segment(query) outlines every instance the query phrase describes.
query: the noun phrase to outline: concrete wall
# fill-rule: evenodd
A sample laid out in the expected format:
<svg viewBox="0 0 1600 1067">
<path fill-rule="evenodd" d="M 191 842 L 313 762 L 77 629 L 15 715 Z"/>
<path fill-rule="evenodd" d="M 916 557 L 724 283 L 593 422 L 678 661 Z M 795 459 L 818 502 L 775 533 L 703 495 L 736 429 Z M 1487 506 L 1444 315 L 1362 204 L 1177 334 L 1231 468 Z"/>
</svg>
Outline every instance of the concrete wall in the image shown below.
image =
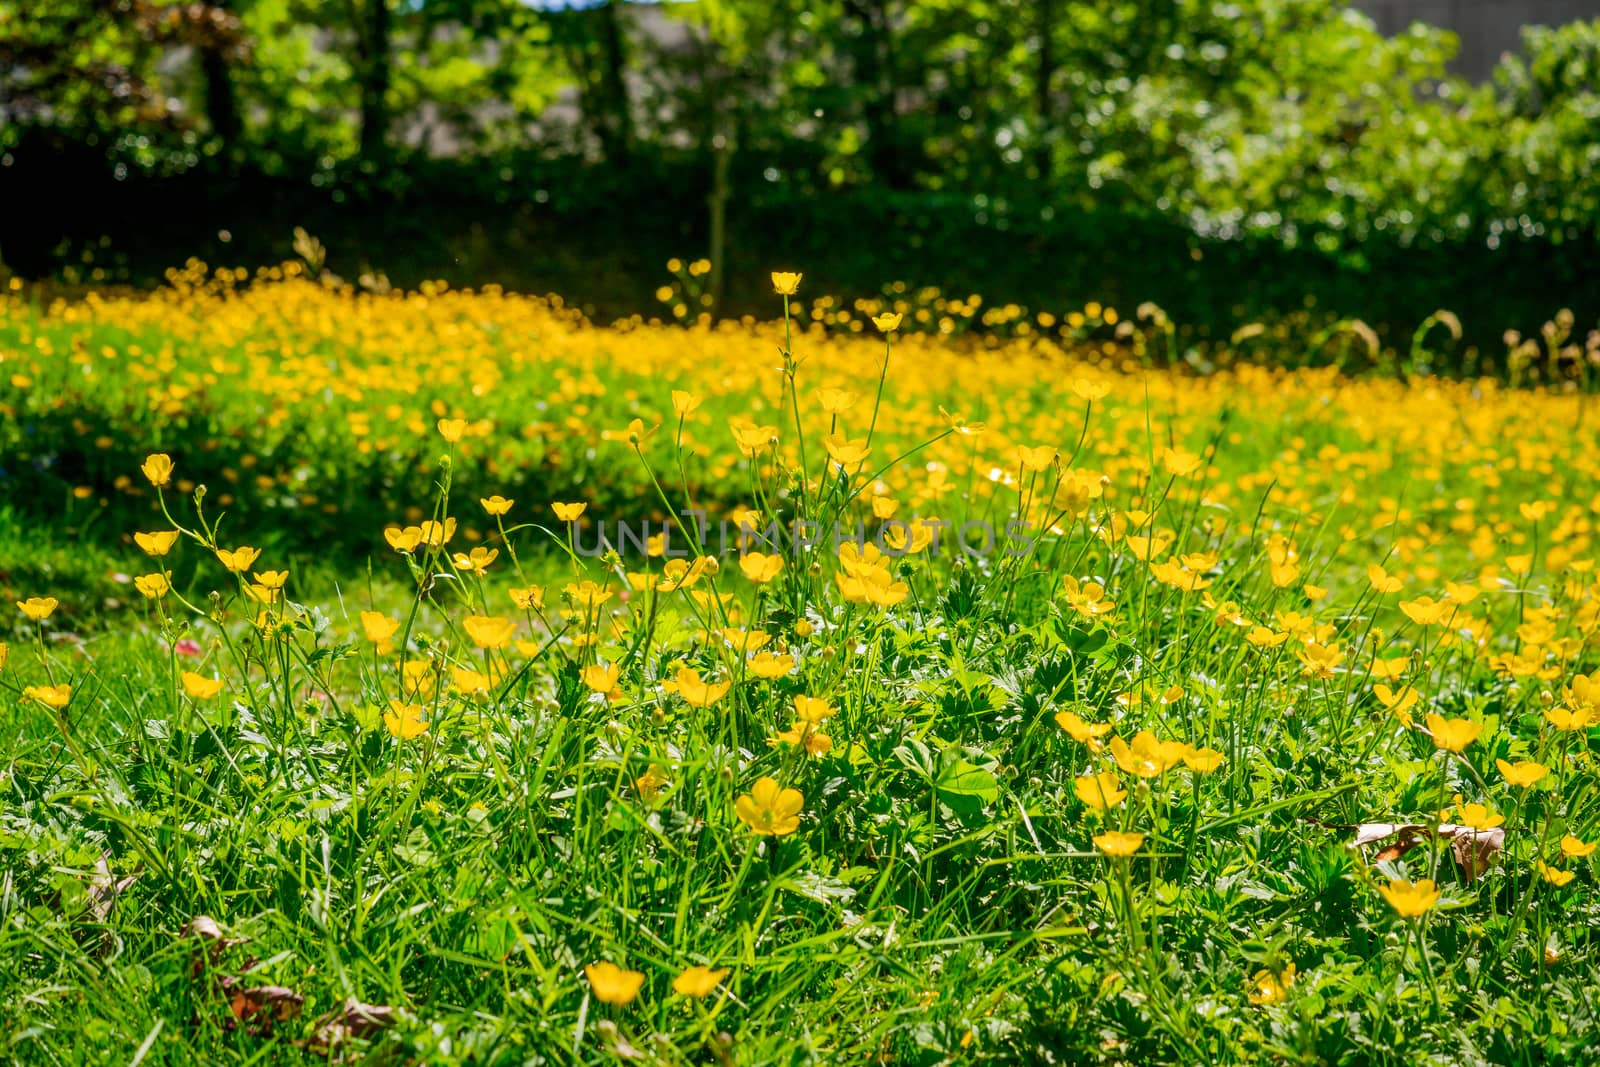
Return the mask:
<svg viewBox="0 0 1600 1067">
<path fill-rule="evenodd" d="M 1600 17 L 1600 0 L 1352 0 L 1352 5 L 1372 17 L 1381 31 L 1392 36 L 1418 21 L 1454 31 L 1462 41 L 1454 69 L 1463 76 L 1476 80 L 1486 79 L 1504 52 L 1518 50 L 1522 25 L 1558 25 L 1572 21 Z"/>
</svg>

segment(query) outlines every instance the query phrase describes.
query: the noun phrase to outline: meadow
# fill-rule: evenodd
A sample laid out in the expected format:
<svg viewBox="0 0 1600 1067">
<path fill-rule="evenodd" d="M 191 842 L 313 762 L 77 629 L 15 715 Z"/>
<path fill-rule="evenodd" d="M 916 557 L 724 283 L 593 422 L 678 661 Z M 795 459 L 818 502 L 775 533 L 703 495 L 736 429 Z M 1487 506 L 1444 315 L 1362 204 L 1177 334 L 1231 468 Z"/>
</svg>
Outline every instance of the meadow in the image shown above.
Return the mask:
<svg viewBox="0 0 1600 1067">
<path fill-rule="evenodd" d="M 1308 334 L 1265 324 L 1198 350 L 1153 306 L 1048 312 L 913 289 L 855 302 L 808 294 L 801 274 L 773 274 L 772 319 L 711 323 L 696 316 L 701 264 L 675 264 L 660 320 L 591 324 L 556 300 L 430 285 L 406 293 L 319 276 L 316 255 L 260 273 L 186 266 L 159 292 L 50 295 L 13 285 L 0 318 L 0 1034 L 14 1063 L 840 1064 L 1037 1063 L 1529 1064 L 1590 1062 L 1596 1023 L 1596 916 L 1600 439 L 1590 378 L 1600 343 L 1564 314 L 1455 381 L 1430 374 L 1461 328 L 1443 311 L 1395 352 L 1355 321 Z"/>
</svg>

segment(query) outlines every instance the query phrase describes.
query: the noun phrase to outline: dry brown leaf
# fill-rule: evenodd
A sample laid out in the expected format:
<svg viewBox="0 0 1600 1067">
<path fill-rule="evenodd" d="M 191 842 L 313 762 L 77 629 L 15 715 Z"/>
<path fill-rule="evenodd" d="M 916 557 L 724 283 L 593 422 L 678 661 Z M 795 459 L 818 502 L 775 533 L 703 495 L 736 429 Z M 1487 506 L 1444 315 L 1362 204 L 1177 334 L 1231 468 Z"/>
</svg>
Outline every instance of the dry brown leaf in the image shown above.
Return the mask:
<svg viewBox="0 0 1600 1067">
<path fill-rule="evenodd" d="M 1498 827 L 1482 831 L 1475 831 L 1466 827 L 1450 827 L 1456 831 L 1451 837 L 1452 854 L 1461 870 L 1465 881 L 1470 884 L 1492 866 L 1498 853 L 1504 849 L 1505 830 Z M 1441 833 L 1447 828 L 1442 826 Z"/>
<path fill-rule="evenodd" d="M 229 1008 L 235 1019 L 248 1023 L 264 1024 L 268 1028 L 274 1023 L 287 1021 L 298 1016 L 304 1003 L 304 996 L 284 986 L 262 986 L 247 988 L 227 988 L 228 982 L 224 987 L 229 996 Z"/>
<path fill-rule="evenodd" d="M 1392 837 L 1397 839 L 1379 851 L 1374 858 L 1378 862 L 1399 859 L 1425 840 L 1434 836 L 1450 842 L 1452 854 L 1466 882 L 1470 883 L 1483 874 L 1493 863 L 1497 854 L 1504 849 L 1504 831 L 1501 827 L 1478 832 L 1467 826 L 1445 823 L 1433 828 L 1420 824 L 1364 823 L 1355 826 L 1356 836 L 1350 847 L 1374 844 Z"/>
<path fill-rule="evenodd" d="M 113 906 L 119 896 L 138 879 L 138 871 L 121 879 L 114 878 L 108 864 L 110 853 L 102 853 L 95 866 L 86 894 L 90 909 L 97 920 L 102 923 L 108 921 Z"/>
<path fill-rule="evenodd" d="M 397 1009 L 384 1005 L 368 1005 L 352 998 L 346 1001 L 343 1008 L 323 1015 L 316 1021 L 314 1031 L 308 1045 L 313 1051 L 326 1052 L 348 1039 L 365 1037 L 394 1025 L 399 1019 Z"/>
</svg>

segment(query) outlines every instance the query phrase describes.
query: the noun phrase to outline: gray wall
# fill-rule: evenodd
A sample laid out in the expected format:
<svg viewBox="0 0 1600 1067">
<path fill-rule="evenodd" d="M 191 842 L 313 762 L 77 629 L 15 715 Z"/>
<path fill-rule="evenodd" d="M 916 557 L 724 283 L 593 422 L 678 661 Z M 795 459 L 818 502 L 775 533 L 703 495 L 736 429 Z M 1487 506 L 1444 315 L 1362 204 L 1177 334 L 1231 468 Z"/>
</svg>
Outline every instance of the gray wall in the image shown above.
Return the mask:
<svg viewBox="0 0 1600 1067">
<path fill-rule="evenodd" d="M 1453 68 L 1462 75 L 1475 80 L 1486 79 L 1504 52 L 1518 50 L 1522 25 L 1558 25 L 1572 21 L 1600 17 L 1600 0 L 1353 0 L 1352 5 L 1372 17 L 1381 31 L 1390 36 L 1401 31 L 1414 22 L 1423 22 L 1456 32 L 1462 43 Z"/>
</svg>

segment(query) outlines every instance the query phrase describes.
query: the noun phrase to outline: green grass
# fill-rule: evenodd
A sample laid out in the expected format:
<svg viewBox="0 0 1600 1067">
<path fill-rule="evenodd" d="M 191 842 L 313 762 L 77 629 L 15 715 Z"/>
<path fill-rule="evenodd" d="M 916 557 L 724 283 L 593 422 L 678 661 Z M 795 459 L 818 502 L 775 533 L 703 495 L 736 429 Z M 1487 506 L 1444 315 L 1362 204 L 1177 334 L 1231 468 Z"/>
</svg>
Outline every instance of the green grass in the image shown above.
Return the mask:
<svg viewBox="0 0 1600 1067">
<path fill-rule="evenodd" d="M 41 470 L 98 453 L 70 490 L 0 511 L 0 580 L 9 653 L 0 688 L 0 1057 L 23 1064 L 522 1063 L 794 1064 L 883 1063 L 1587 1063 L 1596 1018 L 1593 860 L 1562 855 L 1559 841 L 1600 839 L 1592 729 L 1558 730 L 1548 710 L 1590 708 L 1600 599 L 1590 564 L 1599 441 L 1579 394 L 1239 368 L 1207 378 L 1107 371 L 1023 348 L 988 357 L 907 343 L 876 406 L 881 344 L 798 337 L 776 369 L 701 358 L 784 341 L 779 330 L 634 335 L 545 323 L 549 352 L 493 396 L 506 425 L 448 447 L 430 424 L 471 395 L 412 396 L 427 431 L 365 459 L 353 448 L 404 370 L 376 363 L 364 398 L 301 399 L 291 433 L 258 455 L 265 488 L 216 459 L 238 506 L 148 486 L 131 420 L 150 381 L 123 352 L 63 410 L 44 394 L 0 396 L 0 440 L 24 441 Z M 1056 526 L 1024 556 L 919 553 L 866 568 L 891 604 L 862 603 L 836 553 L 778 542 L 782 573 L 757 584 L 730 558 L 688 590 L 648 590 L 627 575 L 672 573 L 663 559 L 571 560 L 548 499 L 590 501 L 589 521 L 741 499 L 782 520 L 867 517 L 876 494 L 915 514 Z M 206 464 L 208 434 L 248 456 L 260 383 L 221 378 L 190 407 L 161 406 L 153 434 L 184 443 L 175 480 Z M 1484 871 L 1465 870 L 1436 838 L 1386 858 L 1395 835 L 1355 848 L 1358 824 L 1459 822 L 1474 801 L 1503 816 L 1504 845 Z M 878 431 L 863 471 L 828 469 L 811 389 L 847 372 L 863 401 L 841 419 L 850 440 Z M 672 403 L 624 353 L 653 352 L 707 408 L 635 446 L 613 429 Z M 212 551 L 248 543 L 289 576 L 284 599 L 264 609 Z M 760 836 L 739 802 L 769 776 L 804 795 L 794 832 Z M 462 521 L 450 548 L 393 553 L 378 531 L 448 512 Z M 758 630 L 798 660 L 791 674 L 762 679 L 721 630 Z M 799 695 L 830 701 L 825 753 L 782 742 Z M 722 424 L 745 413 L 780 426 L 777 452 L 740 458 Z M 510 413 L 553 382 L 581 383 L 520 445 Z M 1401 917 L 1378 890 L 1428 877 L 1442 896 L 1421 919 Z M 1178 746 L 1148 778 L 1113 753 L 1144 730 Z M 288 338 L 269 301 L 229 342 L 262 353 Z M 586 967 L 605 960 L 642 975 L 638 996 L 610 1005 Z M 59 312 L 49 348 L 125 336 Z M 196 382 L 211 358 L 181 314 L 166 326 Z M 1427 714 L 1468 721 L 1479 731 L 1459 754 L 1436 747 Z M 170 556 L 150 561 L 126 537 L 175 525 L 190 532 Z M 1113 771 L 1126 797 L 1101 814 L 1088 806 L 1080 776 Z M 728 971 L 706 998 L 675 994 L 673 979 L 695 964 Z M 338 493 L 345 473 L 362 484 L 331 511 L 250 499 Z M 421 705 L 429 729 L 408 739 L 384 718 L 394 699 Z M 697 707 L 683 669 L 732 683 L 720 700 Z M 1111 829 L 1145 834 L 1130 858 L 1109 857 L 1093 838 Z M 502 524 L 485 517 L 477 497 L 504 485 L 520 498 Z M 350 297 L 314 296 L 319 315 L 372 323 Z M 956 435 L 936 409 L 959 400 L 986 431 Z M 88 453 L 65 442 L 90 415 L 112 440 Z M 585 611 L 569 582 L 607 583 L 604 618 Z M 170 568 L 174 592 L 148 601 L 129 579 Z M 515 620 L 516 643 L 482 640 L 475 615 Z M 401 624 L 387 651 L 364 632 L 364 610 Z M 1498 761 L 1547 765 L 1537 786 L 1514 787 Z M 9 602 L 49 594 L 62 604 L 40 624 Z M 442 684 L 407 696 L 407 664 L 427 664 Z M 50 682 L 73 686 L 64 711 L 25 694 Z M 451 556 L 474 546 L 499 550 L 483 576 Z M 510 588 L 543 587 L 544 608 L 514 611 Z M 1390 712 L 1380 685 L 1417 690 L 1417 705 Z M 183 671 L 223 683 L 214 697 L 189 693 Z M 1428 622 L 1425 600 L 1449 593 L 1448 621 Z M 1381 592 L 1367 570 L 1381 563 L 1405 588 Z M 618 668 L 613 695 L 593 685 L 596 663 Z M 387 327 L 431 338 L 397 306 Z M 319 548 L 316 523 L 345 528 L 335 547 Z M 1035 469 L 1018 468 L 1017 446 L 1044 446 Z M 29 373 L 70 373 L 35 352 Z"/>
</svg>

